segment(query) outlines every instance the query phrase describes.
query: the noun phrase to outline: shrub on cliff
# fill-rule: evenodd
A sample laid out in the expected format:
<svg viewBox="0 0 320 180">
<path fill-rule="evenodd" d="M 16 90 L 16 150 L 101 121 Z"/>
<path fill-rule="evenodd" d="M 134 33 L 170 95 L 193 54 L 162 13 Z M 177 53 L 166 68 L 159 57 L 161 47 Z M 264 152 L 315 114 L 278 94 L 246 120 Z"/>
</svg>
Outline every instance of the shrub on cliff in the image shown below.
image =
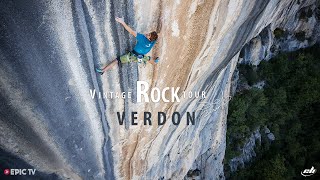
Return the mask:
<svg viewBox="0 0 320 180">
<path fill-rule="evenodd" d="M 273 32 L 274 35 L 276 39 L 280 39 L 280 38 L 284 37 L 285 33 L 285 31 L 284 30 L 280 28 L 276 28 Z"/>
</svg>

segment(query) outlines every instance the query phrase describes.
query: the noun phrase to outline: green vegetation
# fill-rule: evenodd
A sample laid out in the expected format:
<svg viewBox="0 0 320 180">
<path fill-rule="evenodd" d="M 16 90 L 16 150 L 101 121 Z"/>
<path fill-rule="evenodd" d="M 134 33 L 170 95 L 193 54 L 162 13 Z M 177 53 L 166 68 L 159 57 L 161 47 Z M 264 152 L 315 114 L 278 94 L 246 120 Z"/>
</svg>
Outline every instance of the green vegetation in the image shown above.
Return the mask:
<svg viewBox="0 0 320 180">
<path fill-rule="evenodd" d="M 299 19 L 302 20 L 306 20 L 307 18 L 306 12 L 305 11 L 301 11 L 300 16 L 299 14 Z"/>
<path fill-rule="evenodd" d="M 241 74 L 243 76 L 250 86 L 258 82 L 259 81 L 259 77 L 256 70 L 256 67 L 251 65 L 245 64 L 240 64 L 238 67 L 239 71 Z"/>
<path fill-rule="evenodd" d="M 275 36 L 275 38 L 279 39 L 283 37 L 284 37 L 285 33 L 285 31 L 284 30 L 280 28 L 276 28 L 273 32 Z"/>
<path fill-rule="evenodd" d="M 301 20 L 308 20 L 308 18 L 311 18 L 313 14 L 313 12 L 311 8 L 307 8 L 309 9 L 302 10 L 300 13 L 299 18 Z"/>
<path fill-rule="evenodd" d="M 306 14 L 308 18 L 311 18 L 313 16 L 313 12 L 311 8 L 309 8 Z"/>
<path fill-rule="evenodd" d="M 241 73 L 251 84 L 264 79 L 266 82 L 264 89 L 255 89 L 247 90 L 235 95 L 230 102 L 229 109 L 227 127 L 227 144 L 225 162 L 226 175 L 228 176 L 228 161 L 233 157 L 239 155 L 238 149 L 243 145 L 246 139 L 257 127 L 267 126 L 275 136 L 276 140 L 271 143 L 267 140 L 262 140 L 262 145 L 256 147 L 257 156 L 245 169 L 241 169 L 231 175 L 230 179 L 291 179 L 302 178 L 299 172 L 312 166 L 320 169 L 320 133 L 319 129 L 320 121 L 320 59 L 319 55 L 320 49 L 318 45 L 313 47 L 286 54 L 281 54 L 268 62 L 262 61 L 256 70 L 247 66 L 239 68 Z M 318 173 L 310 178 L 317 178 Z"/>
<path fill-rule="evenodd" d="M 299 32 L 295 33 L 295 38 L 296 36 L 297 40 L 302 41 L 306 40 L 306 36 L 304 31 Z"/>
</svg>

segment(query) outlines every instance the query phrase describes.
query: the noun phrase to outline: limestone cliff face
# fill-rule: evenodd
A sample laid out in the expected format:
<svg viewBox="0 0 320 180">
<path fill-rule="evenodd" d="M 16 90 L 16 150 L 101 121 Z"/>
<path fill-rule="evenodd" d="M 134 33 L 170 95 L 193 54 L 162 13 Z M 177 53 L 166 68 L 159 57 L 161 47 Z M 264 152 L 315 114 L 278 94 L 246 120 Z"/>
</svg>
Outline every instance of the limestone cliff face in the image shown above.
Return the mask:
<svg viewBox="0 0 320 180">
<path fill-rule="evenodd" d="M 248 63 L 254 65 L 258 65 L 261 60 L 268 60 L 280 52 L 293 51 L 298 49 L 307 47 L 316 43 L 319 39 L 320 34 L 319 31 L 319 5 L 312 1 L 308 1 L 303 3 L 299 6 L 295 6 L 296 4 L 291 4 L 283 10 L 275 20 L 271 24 L 267 26 L 255 37 L 246 44 L 241 51 L 239 59 L 239 63 Z"/>
<path fill-rule="evenodd" d="M 1 148 L 24 160 L 41 171 L 59 174 L 60 178 L 85 179 L 176 179 L 190 178 L 223 179 L 223 162 L 225 146 L 226 121 L 228 100 L 232 75 L 238 60 L 241 49 L 252 39 L 258 35 L 267 27 L 272 31 L 278 27 L 284 28 L 296 19 L 301 9 L 309 6 L 313 8 L 312 21 L 316 20 L 315 13 L 315 1 L 296 1 L 260 0 L 250 1 L 200 0 L 150 1 L 146 0 L 92 1 L 88 0 L 60 1 L 27 1 L 1 1 L 0 20 L 0 86 L 1 91 L 0 128 L 0 140 Z M 113 69 L 100 77 L 94 71 L 94 67 L 109 63 L 117 56 L 123 54 L 134 46 L 135 40 L 113 19 L 117 16 L 122 16 L 128 24 L 143 33 L 153 30 L 160 32 L 160 37 L 156 46 L 149 55 L 160 57 L 160 63 L 155 67 L 149 64 L 145 68 L 132 64 Z M 167 103 L 136 103 L 136 93 L 132 93 L 132 99 L 92 99 L 88 90 L 93 89 L 102 92 L 136 92 L 136 80 L 148 81 L 152 86 L 162 89 L 166 87 L 181 87 L 180 96 L 183 91 L 206 91 L 206 99 L 181 98 L 181 102 Z M 182 121 L 178 127 L 169 122 L 162 126 L 144 126 L 141 120 L 144 111 L 148 111 L 155 115 L 161 110 L 169 115 L 176 111 L 181 113 Z M 188 111 L 197 111 L 195 125 L 187 126 L 184 120 Z M 137 126 L 130 126 L 130 111 L 138 111 L 140 121 Z M 119 125 L 116 112 L 126 111 L 125 125 Z M 269 45 L 264 48 L 269 49 L 273 44 L 269 41 Z"/>
</svg>

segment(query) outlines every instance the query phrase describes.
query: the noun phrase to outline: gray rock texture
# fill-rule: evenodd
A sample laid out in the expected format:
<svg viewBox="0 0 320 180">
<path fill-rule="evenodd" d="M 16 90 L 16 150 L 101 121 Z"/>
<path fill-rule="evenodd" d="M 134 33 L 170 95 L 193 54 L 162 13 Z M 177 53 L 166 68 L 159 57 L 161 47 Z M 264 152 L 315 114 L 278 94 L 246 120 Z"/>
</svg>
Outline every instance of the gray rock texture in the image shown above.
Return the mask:
<svg viewBox="0 0 320 180">
<path fill-rule="evenodd" d="M 244 145 L 240 150 L 241 151 L 241 155 L 233 158 L 230 160 L 229 164 L 231 172 L 232 172 L 236 171 L 239 167 L 243 168 L 245 164 L 246 163 L 256 156 L 256 153 L 254 149 L 257 144 L 257 142 L 259 146 L 261 143 L 261 136 L 260 129 L 257 129 L 257 130 L 253 132 Z"/>
<path fill-rule="evenodd" d="M 1 148 L 47 174 L 56 173 L 63 179 L 181 179 L 196 176 L 201 179 L 224 179 L 223 170 L 223 163 L 225 147 L 226 121 L 231 80 L 241 49 L 247 49 L 243 57 L 245 62 L 257 62 L 262 58 L 272 56 L 271 49 L 275 44 L 275 51 L 305 47 L 313 42 L 302 38 L 304 34 L 299 34 L 293 37 L 292 33 L 304 30 L 306 38 L 316 36 L 318 29 L 315 0 L 292 0 L 284 1 L 276 0 L 228 1 L 178 0 L 172 1 L 150 0 L 96 0 L 48 1 L 0 0 L 0 142 Z M 118 56 L 132 49 L 136 40 L 131 36 L 113 19 L 117 16 L 124 17 L 125 21 L 139 32 L 146 33 L 153 30 L 158 31 L 160 36 L 156 46 L 149 55 L 160 57 L 160 63 L 156 66 L 139 67 L 135 63 L 113 68 L 102 76 L 96 74 L 93 68 L 109 63 Z M 136 103 L 136 80 L 147 81 L 153 88 L 180 87 L 179 97 L 183 91 L 206 91 L 206 99 L 180 97 L 182 102 Z M 141 119 L 144 111 L 148 111 L 155 115 L 160 111 L 166 112 L 170 118 L 174 111 L 180 112 L 182 119 L 186 119 L 186 112 L 196 111 L 196 124 L 187 126 L 184 122 L 176 126 L 169 122 L 162 126 L 156 124 L 144 126 Z M 115 99 L 91 98 L 89 90 L 94 89 L 99 92 L 133 92 L 131 99 Z M 284 29 L 288 34 L 284 41 L 274 40 L 272 32 L 277 27 Z M 315 15 L 303 20 L 298 20 L 304 8 L 311 8 Z M 139 122 L 137 126 L 130 125 L 130 111 L 137 111 Z M 126 111 L 124 126 L 119 125 L 116 112 Z"/>
<path fill-rule="evenodd" d="M 246 143 L 242 146 L 244 147 L 239 147 L 239 151 L 242 153 L 240 155 L 231 159 L 228 163 L 231 172 L 235 172 L 237 169 L 245 167 L 245 163 L 247 163 L 251 161 L 254 157 L 256 157 L 255 147 L 261 145 L 263 136 L 268 138 L 269 143 L 270 142 L 275 140 L 275 137 L 273 133 L 266 127 L 264 127 L 263 130 L 260 130 L 260 128 L 257 128 L 250 136 L 246 141 Z"/>
<path fill-rule="evenodd" d="M 288 6 L 283 9 L 281 13 L 277 16 L 277 20 L 264 28 L 260 33 L 246 44 L 243 48 L 238 62 L 247 64 L 258 65 L 261 60 L 268 60 L 280 52 L 284 52 L 293 51 L 310 46 L 314 44 L 319 41 L 319 37 L 320 35 L 319 31 L 320 27 L 319 19 L 319 4 L 312 1 L 292 1 Z"/>
</svg>

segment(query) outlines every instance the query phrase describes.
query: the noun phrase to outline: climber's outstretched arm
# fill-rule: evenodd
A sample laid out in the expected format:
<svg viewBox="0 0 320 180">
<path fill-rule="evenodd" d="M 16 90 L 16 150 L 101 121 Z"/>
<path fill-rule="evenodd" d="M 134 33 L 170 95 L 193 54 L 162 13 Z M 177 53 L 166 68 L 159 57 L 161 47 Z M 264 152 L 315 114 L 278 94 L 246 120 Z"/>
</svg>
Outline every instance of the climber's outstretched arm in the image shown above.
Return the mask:
<svg viewBox="0 0 320 180">
<path fill-rule="evenodd" d="M 125 29 L 131 34 L 135 37 L 137 36 L 137 33 L 125 23 L 123 18 L 116 17 L 115 20 L 124 26 Z"/>
</svg>

